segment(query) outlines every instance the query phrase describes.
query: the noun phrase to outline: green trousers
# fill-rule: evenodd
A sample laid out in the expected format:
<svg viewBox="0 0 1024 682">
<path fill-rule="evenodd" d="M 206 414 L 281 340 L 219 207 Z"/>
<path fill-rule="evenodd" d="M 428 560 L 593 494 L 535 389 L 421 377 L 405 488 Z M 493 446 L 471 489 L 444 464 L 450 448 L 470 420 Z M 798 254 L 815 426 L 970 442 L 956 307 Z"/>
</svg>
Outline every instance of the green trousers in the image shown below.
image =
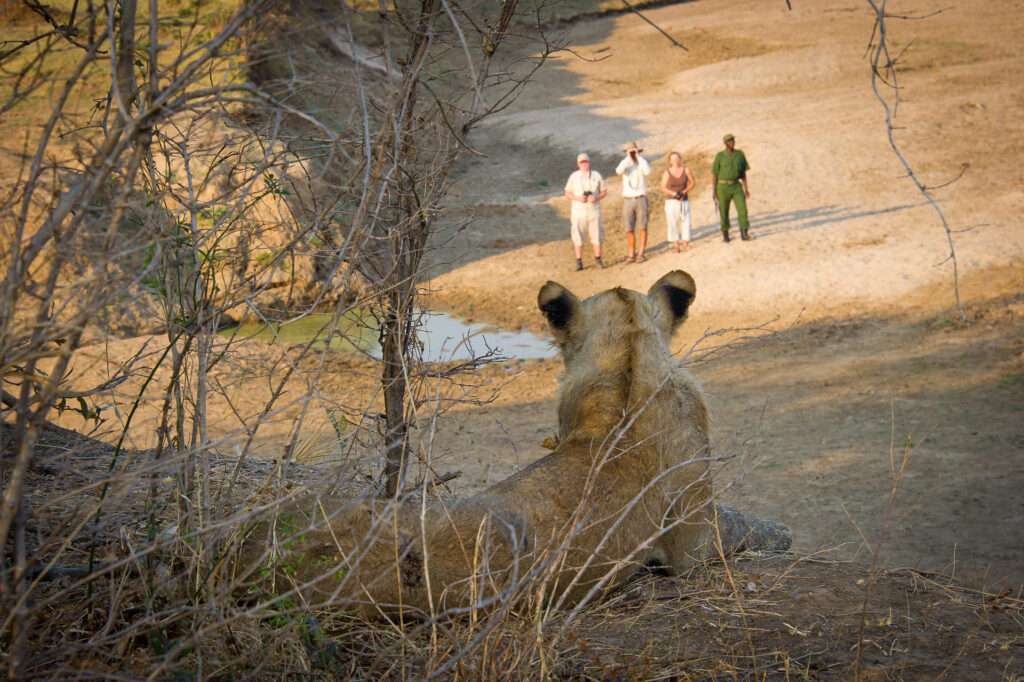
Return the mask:
<svg viewBox="0 0 1024 682">
<path fill-rule="evenodd" d="M 730 225 L 729 206 L 731 202 L 735 202 L 741 232 L 746 233 L 750 227 L 748 218 L 744 192 L 742 185 L 737 182 L 733 184 L 718 184 L 716 190 L 720 215 L 720 228 L 723 233 L 728 233 Z"/>
</svg>

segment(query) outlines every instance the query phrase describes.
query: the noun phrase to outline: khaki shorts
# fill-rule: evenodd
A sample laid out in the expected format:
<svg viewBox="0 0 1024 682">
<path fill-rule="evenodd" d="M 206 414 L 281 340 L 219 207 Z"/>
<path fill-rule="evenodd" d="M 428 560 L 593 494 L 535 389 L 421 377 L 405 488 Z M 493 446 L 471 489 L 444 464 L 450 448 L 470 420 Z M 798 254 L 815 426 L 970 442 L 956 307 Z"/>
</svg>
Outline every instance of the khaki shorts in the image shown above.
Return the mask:
<svg viewBox="0 0 1024 682">
<path fill-rule="evenodd" d="M 571 240 L 575 246 L 581 246 L 587 238 L 591 244 L 600 245 L 603 241 L 603 228 L 600 213 L 595 212 L 589 214 L 575 215 L 571 216 Z"/>
<path fill-rule="evenodd" d="M 646 196 L 640 197 L 628 197 L 623 199 L 623 203 L 622 210 L 624 227 L 627 232 L 634 232 L 638 223 L 641 230 L 646 230 L 648 226 L 648 201 Z"/>
</svg>

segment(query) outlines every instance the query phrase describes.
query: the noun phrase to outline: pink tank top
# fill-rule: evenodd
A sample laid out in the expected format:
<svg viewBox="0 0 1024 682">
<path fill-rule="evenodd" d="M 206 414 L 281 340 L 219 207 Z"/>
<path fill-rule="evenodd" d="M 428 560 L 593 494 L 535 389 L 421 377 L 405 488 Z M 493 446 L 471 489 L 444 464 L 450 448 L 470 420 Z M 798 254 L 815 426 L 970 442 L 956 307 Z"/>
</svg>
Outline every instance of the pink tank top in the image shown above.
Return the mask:
<svg viewBox="0 0 1024 682">
<path fill-rule="evenodd" d="M 671 171 L 666 171 L 668 176 L 667 186 L 670 191 L 677 193 L 683 190 L 687 184 L 687 176 L 684 168 L 682 176 L 677 178 L 672 175 Z"/>
</svg>

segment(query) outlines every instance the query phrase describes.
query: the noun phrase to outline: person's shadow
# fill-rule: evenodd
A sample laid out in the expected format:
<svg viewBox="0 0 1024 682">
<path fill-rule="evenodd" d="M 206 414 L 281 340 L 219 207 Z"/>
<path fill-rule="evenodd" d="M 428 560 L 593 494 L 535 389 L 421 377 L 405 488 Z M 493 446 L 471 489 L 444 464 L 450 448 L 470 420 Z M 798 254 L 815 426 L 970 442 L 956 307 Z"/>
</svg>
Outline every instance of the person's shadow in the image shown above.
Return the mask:
<svg viewBox="0 0 1024 682">
<path fill-rule="evenodd" d="M 751 215 L 751 232 L 756 237 L 768 237 L 773 235 L 831 226 L 854 220 L 907 210 L 918 206 L 921 204 L 904 204 L 880 209 L 861 209 L 854 207 L 844 207 L 833 205 L 783 212 L 778 211 Z M 719 222 L 716 218 L 714 221 L 696 225 L 692 234 L 694 241 L 708 237 L 717 237 L 720 232 Z M 734 229 L 738 233 L 738 223 L 733 209 L 731 217 L 731 233 Z M 712 209 L 705 207 L 710 215 Z"/>
</svg>

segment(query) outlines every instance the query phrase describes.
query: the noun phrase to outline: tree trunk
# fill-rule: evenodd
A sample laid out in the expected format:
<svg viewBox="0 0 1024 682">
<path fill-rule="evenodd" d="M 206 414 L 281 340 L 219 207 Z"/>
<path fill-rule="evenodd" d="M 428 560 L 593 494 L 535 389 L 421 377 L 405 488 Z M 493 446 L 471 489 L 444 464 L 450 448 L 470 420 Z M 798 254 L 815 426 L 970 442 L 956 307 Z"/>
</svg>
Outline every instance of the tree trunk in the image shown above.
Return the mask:
<svg viewBox="0 0 1024 682">
<path fill-rule="evenodd" d="M 407 173 L 401 173 L 395 186 L 397 190 L 398 220 L 391 230 L 390 278 L 385 316 L 381 329 L 382 383 L 385 399 L 385 496 L 391 497 L 401 490 L 408 459 L 408 426 L 405 411 L 405 402 L 407 386 L 406 376 L 415 307 L 416 281 L 429 228 L 416 199 L 416 183 Z M 413 141 L 413 132 L 419 83 L 419 72 L 429 47 L 429 27 L 438 12 L 437 0 L 423 0 L 419 13 L 416 31 L 403 72 L 404 103 L 395 110 L 401 112 L 398 129 L 402 134 L 395 166 L 402 168 L 412 167 L 416 151 Z"/>
<path fill-rule="evenodd" d="M 407 343 L 406 332 L 410 316 L 404 310 L 406 304 L 401 287 L 395 287 L 388 294 L 387 309 L 381 330 L 382 363 L 382 384 L 385 402 L 385 465 L 384 469 L 385 487 L 383 494 L 388 497 L 394 497 L 400 489 L 405 470 L 407 456 L 408 430 L 405 417 L 406 380 L 404 363 Z"/>
</svg>

